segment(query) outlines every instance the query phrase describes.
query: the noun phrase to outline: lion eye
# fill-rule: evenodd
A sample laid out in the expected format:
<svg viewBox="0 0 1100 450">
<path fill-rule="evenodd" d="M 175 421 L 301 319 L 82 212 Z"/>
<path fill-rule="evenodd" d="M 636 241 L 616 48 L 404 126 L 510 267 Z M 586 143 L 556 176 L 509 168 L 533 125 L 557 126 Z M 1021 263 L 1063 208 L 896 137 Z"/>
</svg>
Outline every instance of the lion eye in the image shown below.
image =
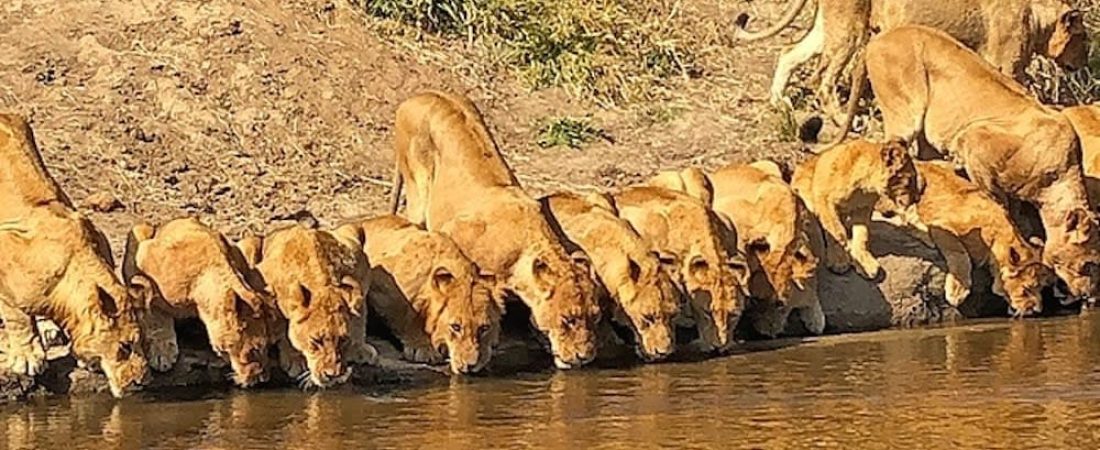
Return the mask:
<svg viewBox="0 0 1100 450">
<path fill-rule="evenodd" d="M 323 344 L 323 339 L 319 337 L 316 337 L 311 339 L 310 344 L 313 350 L 317 350 L 321 348 Z"/>
<path fill-rule="evenodd" d="M 652 314 L 645 314 L 643 317 L 643 325 L 646 327 L 652 326 L 655 322 L 655 316 Z"/>
<path fill-rule="evenodd" d="M 462 329 L 461 325 L 457 323 L 452 323 L 451 325 L 450 323 L 450 328 L 451 332 L 456 334 L 461 333 Z"/>
<path fill-rule="evenodd" d="M 484 324 L 478 327 L 478 334 L 481 336 L 485 336 L 490 330 L 490 326 L 486 324 Z"/>
<path fill-rule="evenodd" d="M 128 360 L 133 352 L 133 343 L 129 342 L 121 342 L 116 356 L 118 360 Z"/>
<path fill-rule="evenodd" d="M 570 329 L 576 326 L 578 319 L 575 317 L 569 316 L 571 317 L 562 317 L 562 326 L 565 328 Z"/>
</svg>

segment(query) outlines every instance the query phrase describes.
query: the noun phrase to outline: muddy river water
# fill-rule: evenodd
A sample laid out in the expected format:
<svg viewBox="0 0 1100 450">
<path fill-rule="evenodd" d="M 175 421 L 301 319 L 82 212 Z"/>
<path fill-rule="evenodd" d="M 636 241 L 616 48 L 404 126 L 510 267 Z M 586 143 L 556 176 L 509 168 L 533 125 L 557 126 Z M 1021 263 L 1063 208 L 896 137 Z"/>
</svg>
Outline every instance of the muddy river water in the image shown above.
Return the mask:
<svg viewBox="0 0 1100 450">
<path fill-rule="evenodd" d="M 851 449 L 904 448 L 988 449 L 995 448 L 1100 448 L 1100 313 L 1043 320 L 985 322 L 949 328 L 890 331 L 771 344 L 775 347 L 705 361 L 585 370 L 567 373 L 545 372 L 452 381 L 429 387 L 308 393 L 285 390 L 162 395 L 146 394 L 116 402 L 106 396 L 43 400 L 0 408 L 0 449 L 206 448 L 210 449 L 481 448 L 840 448 Z"/>
</svg>

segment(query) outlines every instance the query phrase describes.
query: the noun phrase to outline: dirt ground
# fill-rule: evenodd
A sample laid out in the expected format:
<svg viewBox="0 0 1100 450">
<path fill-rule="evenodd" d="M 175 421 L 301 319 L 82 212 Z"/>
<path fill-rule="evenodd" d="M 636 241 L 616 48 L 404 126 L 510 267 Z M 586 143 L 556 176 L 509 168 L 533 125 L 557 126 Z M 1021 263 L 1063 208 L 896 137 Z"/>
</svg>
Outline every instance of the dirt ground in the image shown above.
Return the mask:
<svg viewBox="0 0 1100 450">
<path fill-rule="evenodd" d="M 726 47 L 712 50 L 723 57 L 704 60 L 704 76 L 684 82 L 682 91 L 662 104 L 603 109 L 554 89 L 532 92 L 507 73 L 485 69 L 461 42 L 398 39 L 382 31 L 386 25 L 342 1 L 305 0 L 273 1 L 66 0 L 9 0 L 0 5 L 0 109 L 30 116 L 47 166 L 77 204 L 85 204 L 92 195 L 118 198 L 122 207 L 110 213 L 92 213 L 93 220 L 110 236 L 117 253 L 126 230 L 138 220 L 157 222 L 184 215 L 196 215 L 234 237 L 246 229 L 262 231 L 305 210 L 327 225 L 349 216 L 384 212 L 392 164 L 392 120 L 398 103 L 420 90 L 430 88 L 466 93 L 480 105 L 508 161 L 534 195 L 556 190 L 609 188 L 642 180 L 659 169 L 752 160 L 767 156 L 785 159 L 799 155 L 798 144 L 778 142 L 764 98 L 775 55 L 784 39 L 740 48 L 726 39 Z M 542 149 L 534 144 L 537 122 L 560 115 L 589 116 L 613 137 L 613 142 L 597 142 L 578 150 L 563 148 Z M 740 1 L 684 1 L 684 9 L 723 33 Z M 755 2 L 758 16 L 778 15 L 782 2 Z M 642 110 L 662 112 L 658 121 Z"/>
</svg>

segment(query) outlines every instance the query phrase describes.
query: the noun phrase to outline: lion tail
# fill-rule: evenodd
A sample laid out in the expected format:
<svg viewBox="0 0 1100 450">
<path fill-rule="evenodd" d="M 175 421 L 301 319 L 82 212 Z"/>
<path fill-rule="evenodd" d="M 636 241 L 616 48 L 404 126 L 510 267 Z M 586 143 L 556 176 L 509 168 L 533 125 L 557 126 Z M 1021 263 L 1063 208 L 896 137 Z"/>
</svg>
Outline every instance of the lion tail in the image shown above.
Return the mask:
<svg viewBox="0 0 1100 450">
<path fill-rule="evenodd" d="M 390 214 L 396 214 L 399 209 L 404 180 L 400 170 L 395 167 L 394 171 L 391 197 Z"/>
<path fill-rule="evenodd" d="M 832 142 L 821 148 L 814 152 L 819 153 L 826 151 L 843 143 L 851 131 L 860 100 L 867 86 L 867 73 L 866 66 L 862 52 L 857 58 L 852 74 L 851 83 L 851 90 L 846 107 L 845 116 L 842 127 L 838 135 Z"/>
<path fill-rule="evenodd" d="M 776 35 L 791 24 L 798 15 L 808 0 L 794 0 L 794 4 L 790 7 L 778 23 L 775 24 L 770 28 L 757 33 L 749 32 L 745 29 L 749 20 L 749 15 L 743 12 L 734 19 L 736 29 L 733 36 L 736 41 L 747 42 L 753 42 L 772 37 Z"/>
</svg>

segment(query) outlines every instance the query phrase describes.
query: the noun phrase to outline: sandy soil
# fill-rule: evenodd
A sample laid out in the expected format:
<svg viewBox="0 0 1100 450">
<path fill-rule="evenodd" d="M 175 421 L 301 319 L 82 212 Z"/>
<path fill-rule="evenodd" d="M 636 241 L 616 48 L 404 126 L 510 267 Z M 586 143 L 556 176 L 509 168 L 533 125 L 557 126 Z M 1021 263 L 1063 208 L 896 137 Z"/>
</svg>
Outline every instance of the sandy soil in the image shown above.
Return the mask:
<svg viewBox="0 0 1100 450">
<path fill-rule="evenodd" d="M 126 229 L 138 220 L 158 222 L 182 215 L 197 215 L 231 235 L 264 229 L 305 210 L 326 224 L 354 215 L 382 213 L 386 201 L 392 162 L 392 118 L 398 103 L 421 89 L 436 88 L 465 93 L 477 101 L 518 177 L 536 194 L 561 189 L 602 189 L 638 181 L 660 169 L 800 155 L 796 144 L 778 142 L 762 97 L 781 40 L 740 49 L 721 36 L 710 36 L 727 44 L 703 60 L 704 77 L 684 82 L 676 97 L 655 106 L 602 109 L 553 89 L 531 93 L 507 73 L 486 69 L 461 42 L 397 39 L 380 30 L 394 26 L 366 16 L 347 2 L 314 0 L 260 1 L 9 0 L 0 5 L 0 109 L 31 116 L 42 152 L 50 169 L 77 204 L 117 197 L 123 207 L 113 212 L 92 214 L 93 220 L 111 237 L 117 253 Z M 614 142 L 596 142 L 580 150 L 563 148 L 541 149 L 534 144 L 537 123 L 548 116 L 589 115 L 614 138 Z M 706 0 L 684 2 L 685 9 L 707 24 L 698 29 L 728 32 L 729 17 L 740 4 Z M 775 14 L 782 2 L 756 2 L 757 15 Z M 652 121 L 643 109 L 669 112 L 664 120 Z"/>
</svg>

